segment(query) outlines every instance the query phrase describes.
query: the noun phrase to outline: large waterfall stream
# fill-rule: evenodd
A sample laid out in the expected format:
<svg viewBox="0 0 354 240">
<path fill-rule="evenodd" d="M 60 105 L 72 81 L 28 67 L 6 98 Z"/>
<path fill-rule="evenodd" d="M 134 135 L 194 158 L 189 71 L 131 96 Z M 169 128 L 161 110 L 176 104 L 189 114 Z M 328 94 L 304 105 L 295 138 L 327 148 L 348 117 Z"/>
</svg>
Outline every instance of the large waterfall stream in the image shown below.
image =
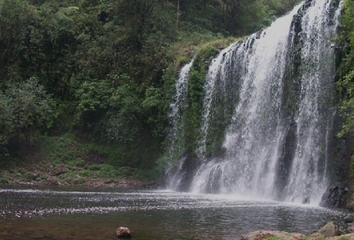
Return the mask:
<svg viewBox="0 0 354 240">
<path fill-rule="evenodd" d="M 198 166 L 189 182 L 182 181 L 188 170 L 182 168 L 189 156 L 182 154 L 175 163 L 175 171 L 170 173 L 169 188 L 178 189 L 181 184 L 189 184 L 183 188 L 196 193 L 216 193 L 240 195 L 246 197 L 278 200 L 301 203 L 319 204 L 321 197 L 328 186 L 327 167 L 329 156 L 330 141 L 334 134 L 332 128 L 335 111 L 334 103 L 335 93 L 335 52 L 331 40 L 336 34 L 341 5 L 330 0 L 315 0 L 303 2 L 287 15 L 277 20 L 268 28 L 244 40 L 233 44 L 219 53 L 212 61 L 205 79 L 203 107 L 200 118 L 201 124 L 196 151 Z M 184 132 L 183 109 L 188 108 L 186 101 L 188 86 L 188 74 L 192 66 L 192 62 L 182 69 L 178 82 L 176 100 L 172 105 L 172 127 L 170 138 L 169 157 L 174 160 L 183 148 L 183 136 Z M 221 147 L 222 154 L 208 154 L 208 147 L 214 143 L 210 128 L 219 112 L 221 106 L 232 110 L 232 114 L 224 114 L 225 128 L 217 130 L 224 133 L 224 140 Z"/>
</svg>

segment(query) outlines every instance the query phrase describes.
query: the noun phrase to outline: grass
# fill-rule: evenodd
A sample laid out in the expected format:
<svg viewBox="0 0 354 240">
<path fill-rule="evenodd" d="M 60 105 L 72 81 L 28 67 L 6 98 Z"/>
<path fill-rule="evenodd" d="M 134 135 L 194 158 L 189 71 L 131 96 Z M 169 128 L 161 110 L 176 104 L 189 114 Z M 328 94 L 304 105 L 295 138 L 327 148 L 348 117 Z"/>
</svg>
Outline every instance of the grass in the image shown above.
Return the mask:
<svg viewBox="0 0 354 240">
<path fill-rule="evenodd" d="M 48 175 L 47 174 L 43 174 L 39 179 L 39 180 L 46 181 L 48 179 Z"/>
<path fill-rule="evenodd" d="M 340 239 L 343 240 L 350 240 L 350 238 L 349 237 L 341 236 Z"/>
<path fill-rule="evenodd" d="M 88 166 L 89 171 L 90 170 L 95 172 L 93 173 L 98 177 L 103 177 L 114 178 L 118 175 L 118 171 L 114 166 L 106 164 L 95 164 L 93 165 Z"/>
<path fill-rule="evenodd" d="M 197 53 L 199 54 L 203 49 L 213 47 L 217 49 L 222 47 L 226 47 L 239 39 L 232 37 L 225 38 L 222 34 L 213 34 L 210 32 L 206 32 L 202 33 L 198 32 L 180 32 L 180 40 L 170 47 L 170 55 L 174 56 L 175 60 L 174 67 L 175 72 L 178 72 L 182 65 L 186 63 Z"/>
<path fill-rule="evenodd" d="M 270 237 L 266 238 L 266 240 L 284 240 L 284 238 L 278 237 Z"/>
<path fill-rule="evenodd" d="M 26 181 L 30 181 L 32 177 L 32 172 L 26 172 L 26 174 L 25 172 L 23 176 Z"/>
<path fill-rule="evenodd" d="M 108 179 L 113 183 L 119 183 L 122 177 L 129 177 L 141 180 L 154 179 L 156 172 L 149 170 L 134 168 L 128 165 L 131 161 L 130 158 L 137 158 L 134 156 L 123 155 L 126 150 L 121 146 L 93 144 L 89 144 L 78 142 L 73 134 L 66 134 L 60 137 L 54 136 L 43 136 L 36 139 L 37 150 L 21 161 L 17 163 L 13 162 L 5 167 L 0 172 L 0 179 L 12 183 L 26 182 L 34 180 L 38 182 L 50 180 L 58 181 L 65 184 L 83 184 L 91 178 L 99 178 Z M 38 173 L 38 177 L 34 178 L 34 173 Z M 61 168 L 63 171 L 59 173 Z M 57 172 L 58 176 L 54 176 Z"/>
<path fill-rule="evenodd" d="M 1 180 L 8 181 L 12 180 L 11 179 L 11 177 L 7 175 L 2 175 Z"/>
</svg>

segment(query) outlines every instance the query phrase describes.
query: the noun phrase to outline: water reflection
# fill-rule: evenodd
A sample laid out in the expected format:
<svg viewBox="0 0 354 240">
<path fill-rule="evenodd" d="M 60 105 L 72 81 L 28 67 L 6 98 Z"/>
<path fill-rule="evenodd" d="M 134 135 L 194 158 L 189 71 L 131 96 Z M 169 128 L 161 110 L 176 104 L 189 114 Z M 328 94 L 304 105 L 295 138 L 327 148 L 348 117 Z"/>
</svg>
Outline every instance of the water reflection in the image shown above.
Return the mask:
<svg viewBox="0 0 354 240">
<path fill-rule="evenodd" d="M 342 213 L 322 208 L 297 206 L 276 202 L 254 201 L 239 198 L 235 196 L 201 195 L 163 191 L 145 191 L 127 192 L 105 191 L 74 189 L 0 189 L 0 239 L 22 239 L 25 233 L 28 239 L 115 239 L 114 230 L 120 226 L 128 226 L 132 231 L 136 239 L 237 239 L 246 232 L 262 229 L 292 231 L 316 230 L 329 221 L 343 218 Z"/>
</svg>

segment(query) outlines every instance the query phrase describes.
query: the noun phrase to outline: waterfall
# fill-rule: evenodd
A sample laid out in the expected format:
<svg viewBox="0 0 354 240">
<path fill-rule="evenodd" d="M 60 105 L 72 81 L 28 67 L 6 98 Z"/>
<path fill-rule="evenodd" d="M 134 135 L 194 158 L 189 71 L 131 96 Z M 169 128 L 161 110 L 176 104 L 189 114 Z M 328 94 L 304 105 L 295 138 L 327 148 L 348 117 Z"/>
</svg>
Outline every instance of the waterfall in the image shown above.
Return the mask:
<svg viewBox="0 0 354 240">
<path fill-rule="evenodd" d="M 169 143 L 168 148 L 168 158 L 173 160 L 181 155 L 184 148 L 183 140 L 184 136 L 183 112 L 187 106 L 187 100 L 189 73 L 193 63 L 193 59 L 181 69 L 179 76 L 176 82 L 176 91 L 171 104 L 170 105 L 170 109 L 169 118 L 171 122 L 171 127 L 168 138 Z M 176 190 L 180 184 L 183 175 L 181 172 L 185 157 L 182 157 L 178 163 L 177 161 L 177 166 L 175 166 L 175 161 L 170 161 L 168 166 L 165 173 L 169 176 L 168 183 L 168 188 Z M 174 170 L 175 173 L 171 175 L 170 174 L 174 167 L 178 168 Z"/>
<path fill-rule="evenodd" d="M 198 166 L 188 188 L 191 192 L 233 194 L 251 198 L 278 200 L 301 203 L 318 204 L 328 185 L 327 169 L 330 140 L 335 134 L 331 131 L 335 114 L 335 51 L 331 46 L 331 40 L 336 34 L 341 5 L 330 0 L 307 0 L 297 6 L 287 15 L 278 19 L 268 28 L 242 41 L 237 42 L 220 52 L 210 64 L 204 85 L 204 96 L 198 143 L 195 150 L 198 157 Z M 178 170 L 170 182 L 176 182 L 183 177 L 184 171 L 180 171 L 188 156 L 181 154 Z M 216 148 L 217 142 L 212 135 L 216 132 L 223 133 L 223 143 Z M 223 126 L 216 130 L 214 126 L 220 126 L 218 116 L 222 116 Z M 183 134 L 183 124 L 177 124 L 180 129 L 175 133 Z M 175 147 L 181 145 L 174 139 Z M 219 149 L 217 155 L 214 149 Z M 174 107 L 179 104 L 176 100 Z"/>
<path fill-rule="evenodd" d="M 296 134 L 297 138 L 296 147 L 294 158 L 290 171 L 288 184 L 285 189 L 286 193 L 286 200 L 298 202 L 319 202 L 322 195 L 327 186 L 326 171 L 325 172 L 327 162 L 326 155 L 327 144 L 326 137 L 330 129 L 331 125 L 327 124 L 332 121 L 333 109 L 328 109 L 334 97 L 334 81 L 335 75 L 334 52 L 331 48 L 331 44 L 330 39 L 335 36 L 335 30 L 337 25 L 332 22 L 330 13 L 332 8 L 331 1 L 324 2 L 320 1 L 316 1 L 303 16 L 301 41 L 303 42 L 301 50 L 301 76 L 300 103 L 295 119 L 296 123 Z M 338 12 L 334 16 L 338 16 Z"/>
</svg>

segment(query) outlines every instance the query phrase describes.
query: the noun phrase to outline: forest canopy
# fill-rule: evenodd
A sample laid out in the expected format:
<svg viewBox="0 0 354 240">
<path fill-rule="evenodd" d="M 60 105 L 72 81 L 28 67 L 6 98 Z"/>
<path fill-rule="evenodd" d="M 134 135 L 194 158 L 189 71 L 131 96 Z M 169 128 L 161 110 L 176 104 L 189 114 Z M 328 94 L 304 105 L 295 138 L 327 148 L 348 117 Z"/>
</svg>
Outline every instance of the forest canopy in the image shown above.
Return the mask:
<svg viewBox="0 0 354 240">
<path fill-rule="evenodd" d="M 157 160 L 163 151 L 168 125 L 168 109 L 179 67 L 189 59 L 201 45 L 217 40 L 248 35 L 267 26 L 277 17 L 284 14 L 296 4 L 298 0 L 125 0 L 118 1 L 103 0 L 0 0 L 0 162 L 15 158 L 20 159 L 39 150 L 48 139 L 58 139 L 62 136 L 69 137 L 71 141 L 96 145 L 85 152 L 95 152 L 105 157 L 110 164 L 140 168 L 150 168 L 156 166 Z M 352 62 L 348 56 L 347 61 Z"/>
</svg>

